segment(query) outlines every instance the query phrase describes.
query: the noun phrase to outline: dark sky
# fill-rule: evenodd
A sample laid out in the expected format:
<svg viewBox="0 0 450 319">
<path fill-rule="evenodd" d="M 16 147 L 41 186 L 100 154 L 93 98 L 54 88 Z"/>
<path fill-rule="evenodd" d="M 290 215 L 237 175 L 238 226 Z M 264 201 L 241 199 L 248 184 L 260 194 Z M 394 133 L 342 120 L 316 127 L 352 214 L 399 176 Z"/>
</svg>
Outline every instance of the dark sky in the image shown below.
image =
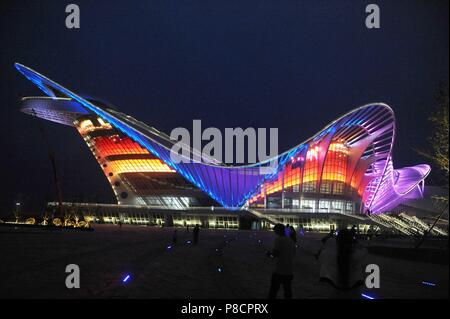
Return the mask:
<svg viewBox="0 0 450 319">
<path fill-rule="evenodd" d="M 280 151 L 286 150 L 315 133 L 335 118 L 357 106 L 370 102 L 386 102 L 396 111 L 398 129 L 394 155 L 395 167 L 401 167 L 426 162 L 411 148 L 425 146 L 429 128 L 426 119 L 434 103 L 433 97 L 440 81 L 449 81 L 448 1 L 337 1 L 257 1 L 249 0 L 197 1 L 44 1 L 10 1 L 0 0 L 0 59 L 1 177 L 0 214 L 7 214 L 16 199 L 22 201 L 27 209 L 38 209 L 48 199 L 54 199 L 54 192 L 46 146 L 40 134 L 37 121 L 19 112 L 20 96 L 41 95 L 40 91 L 13 68 L 14 61 L 25 64 L 78 93 L 112 102 L 121 110 L 168 133 L 176 126 L 192 127 L 192 119 L 201 119 L 204 126 L 227 127 L 279 127 Z M 107 202 L 113 202 L 113 196 L 100 168 L 75 129 L 42 121 L 51 146 L 56 152 L 64 199 Z M 365 27 L 365 5 L 376 2 L 381 8 L 381 29 L 371 31 Z M 75 2 L 81 8 L 81 30 L 70 30 L 65 27 L 65 5 Z"/>
</svg>

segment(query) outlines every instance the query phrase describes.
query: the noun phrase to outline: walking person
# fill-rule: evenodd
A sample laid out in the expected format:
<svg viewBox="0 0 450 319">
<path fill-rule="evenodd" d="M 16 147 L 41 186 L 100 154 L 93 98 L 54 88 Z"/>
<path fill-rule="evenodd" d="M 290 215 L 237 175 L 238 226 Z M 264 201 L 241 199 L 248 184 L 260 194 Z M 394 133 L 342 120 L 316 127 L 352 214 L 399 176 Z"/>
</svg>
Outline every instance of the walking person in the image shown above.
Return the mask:
<svg viewBox="0 0 450 319">
<path fill-rule="evenodd" d="M 200 229 L 198 224 L 196 224 L 193 230 L 193 244 L 196 245 L 197 245 L 199 237 L 199 231 Z"/>
<path fill-rule="evenodd" d="M 318 252 L 314 255 L 316 259 L 319 259 L 319 257 L 326 244 L 329 239 L 334 237 L 335 236 L 335 232 L 332 228 L 329 233 L 324 237 L 321 240 L 321 246 Z"/>
<path fill-rule="evenodd" d="M 269 299 L 275 299 L 281 285 L 283 285 L 284 295 L 285 299 L 292 299 L 292 293 L 293 265 L 293 260 L 295 253 L 295 244 L 290 238 L 285 236 L 285 227 L 281 224 L 276 224 L 273 229 L 276 236 L 274 243 L 274 247 L 272 251 L 268 251 L 267 254 L 270 258 L 276 258 L 276 266 L 271 278 L 271 282 L 269 294 Z"/>
<path fill-rule="evenodd" d="M 341 290 L 351 290 L 360 286 L 363 282 L 364 275 L 363 268 L 363 262 L 366 254 L 365 250 L 358 247 L 357 242 L 354 241 L 351 231 L 344 228 L 339 230 L 335 241 L 328 241 L 320 256 L 319 260 L 321 264 L 320 273 L 320 280 L 331 283 L 335 287 Z"/>
<path fill-rule="evenodd" d="M 353 225 L 350 232 L 353 240 L 355 243 L 357 240 L 357 235 L 358 233 L 356 225 Z"/>
<path fill-rule="evenodd" d="M 175 228 L 173 233 L 172 240 L 173 244 L 176 244 L 177 243 L 178 235 L 177 229 Z"/>
<path fill-rule="evenodd" d="M 292 226 L 290 226 L 289 229 L 289 236 L 294 243 L 295 245 L 297 242 L 297 234 L 294 227 Z"/>
</svg>

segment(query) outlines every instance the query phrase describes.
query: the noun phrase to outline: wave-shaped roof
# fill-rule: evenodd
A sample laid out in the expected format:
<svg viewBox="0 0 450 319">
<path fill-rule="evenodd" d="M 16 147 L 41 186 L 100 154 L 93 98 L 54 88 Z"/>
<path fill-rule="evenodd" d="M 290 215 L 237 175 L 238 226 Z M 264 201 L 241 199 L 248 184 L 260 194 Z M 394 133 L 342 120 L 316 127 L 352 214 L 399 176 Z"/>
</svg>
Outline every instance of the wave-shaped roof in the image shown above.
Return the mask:
<svg viewBox="0 0 450 319">
<path fill-rule="evenodd" d="M 405 196 L 419 185 L 429 173 L 430 167 L 426 164 L 395 170 L 392 161 L 392 149 L 395 137 L 395 118 L 393 110 L 385 103 L 373 103 L 361 106 L 347 113 L 335 120 L 310 138 L 291 149 L 266 161 L 249 165 L 229 166 L 215 160 L 202 161 L 200 156 L 192 156 L 180 162 L 173 159 L 180 158 L 180 154 L 174 155 L 171 147 L 174 142 L 168 136 L 128 115 L 109 108 L 99 106 L 29 68 L 20 64 L 15 64 L 17 70 L 34 83 L 45 93 L 54 99 L 55 104 L 51 106 L 42 104 L 38 108 L 45 118 L 44 110 L 58 113 L 59 118 L 56 122 L 67 124 L 71 117 L 64 115 L 63 109 L 67 107 L 67 114 L 85 113 L 94 113 L 128 136 L 162 160 L 190 182 L 198 187 L 226 208 L 238 209 L 260 190 L 261 185 L 277 176 L 278 172 L 295 157 L 306 153 L 311 146 L 321 145 L 325 151 L 319 153 L 319 163 L 324 164 L 328 148 L 332 141 L 339 141 L 346 144 L 350 150 L 349 168 L 352 173 L 347 176 L 346 184 L 351 184 L 360 190 L 365 209 L 377 213 L 391 209 Z M 195 150 L 189 149 L 190 154 L 197 155 Z"/>
</svg>

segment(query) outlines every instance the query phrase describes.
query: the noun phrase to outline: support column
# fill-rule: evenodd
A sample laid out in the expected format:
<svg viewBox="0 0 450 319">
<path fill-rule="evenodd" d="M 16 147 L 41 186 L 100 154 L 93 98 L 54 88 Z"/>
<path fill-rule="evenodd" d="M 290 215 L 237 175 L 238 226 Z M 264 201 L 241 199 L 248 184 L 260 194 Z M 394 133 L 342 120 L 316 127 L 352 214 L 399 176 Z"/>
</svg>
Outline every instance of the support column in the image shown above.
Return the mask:
<svg viewBox="0 0 450 319">
<path fill-rule="evenodd" d="M 264 208 L 267 209 L 267 194 L 265 186 L 263 186 L 264 190 Z"/>
<path fill-rule="evenodd" d="M 284 189 L 285 171 L 283 167 L 282 173 L 281 184 L 282 184 L 281 193 L 281 208 L 284 209 L 285 205 L 285 193 Z"/>
</svg>

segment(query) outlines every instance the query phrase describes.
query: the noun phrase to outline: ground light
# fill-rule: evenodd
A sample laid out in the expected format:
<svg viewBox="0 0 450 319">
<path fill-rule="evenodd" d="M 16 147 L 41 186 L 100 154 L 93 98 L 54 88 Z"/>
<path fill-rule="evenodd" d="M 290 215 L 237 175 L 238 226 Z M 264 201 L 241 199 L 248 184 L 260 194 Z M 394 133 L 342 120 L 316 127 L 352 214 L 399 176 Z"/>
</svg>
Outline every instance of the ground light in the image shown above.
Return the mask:
<svg viewBox="0 0 450 319">
<path fill-rule="evenodd" d="M 431 286 L 435 287 L 437 285 L 435 283 L 424 281 L 422 281 L 422 284 L 427 286 Z"/>
<path fill-rule="evenodd" d="M 376 298 L 375 297 L 368 295 L 364 293 L 361 294 L 361 295 L 363 298 L 372 300 Z"/>
<path fill-rule="evenodd" d="M 128 274 L 123 278 L 122 282 L 125 283 L 132 277 Z"/>
</svg>

